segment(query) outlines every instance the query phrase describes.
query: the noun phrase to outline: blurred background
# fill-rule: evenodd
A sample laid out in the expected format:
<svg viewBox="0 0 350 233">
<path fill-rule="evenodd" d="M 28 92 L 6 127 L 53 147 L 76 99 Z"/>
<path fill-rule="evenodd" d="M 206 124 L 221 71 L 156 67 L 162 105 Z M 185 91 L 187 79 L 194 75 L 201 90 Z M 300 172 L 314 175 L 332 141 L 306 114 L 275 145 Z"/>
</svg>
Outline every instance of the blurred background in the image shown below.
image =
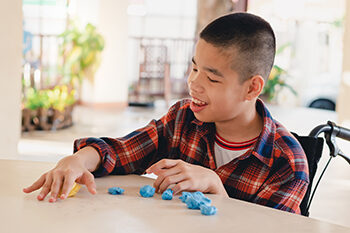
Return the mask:
<svg viewBox="0 0 350 233">
<path fill-rule="evenodd" d="M 0 157 L 5 158 L 55 162 L 64 156 L 71 154 L 74 139 L 91 136 L 103 136 L 120 137 L 146 124 L 152 119 L 161 117 L 176 100 L 188 97 L 186 80 L 191 68 L 191 60 L 198 33 L 205 25 L 215 18 L 230 12 L 249 12 L 260 16 L 267 20 L 275 31 L 277 42 L 277 52 L 274 66 L 261 97 L 268 105 L 274 117 L 283 123 L 289 129 L 305 136 L 318 124 L 325 124 L 329 119 L 345 127 L 350 127 L 350 32 L 350 1 L 343 0 L 165 0 L 0 0 L 2 6 L 0 10 L 1 47 L 0 60 L 0 105 L 2 109 L 0 116 Z M 350 226 L 345 217 L 350 204 L 346 197 L 350 190 L 350 166 L 340 159 L 329 172 L 328 186 L 319 192 L 324 193 L 315 201 L 317 206 L 311 216 L 344 225 Z M 346 154 L 350 154 L 349 142 L 339 141 L 340 146 Z M 329 193 L 329 188 L 337 193 L 340 203 L 336 203 L 333 192 Z M 325 147 L 325 154 L 329 153 Z"/>
<path fill-rule="evenodd" d="M 186 79 L 189 72 L 196 35 L 212 19 L 232 11 L 246 11 L 260 15 L 270 22 L 276 33 L 278 50 L 273 74 L 278 75 L 278 82 L 265 92 L 269 100 L 275 103 L 335 110 L 342 72 L 343 36 L 344 32 L 345 0 L 328 1 L 324 0 L 289 1 L 257 0 L 246 1 L 214 0 L 209 1 L 183 0 L 178 1 L 162 0 L 99 1 L 95 0 L 82 1 L 75 0 L 22 0 L 23 16 L 23 85 L 24 107 L 35 104 L 27 102 L 35 93 L 27 93 L 32 87 L 37 91 L 51 89 L 60 85 L 60 89 L 67 87 L 67 95 L 72 94 L 71 105 L 77 100 L 79 104 L 146 105 L 152 105 L 156 99 L 165 100 L 168 104 L 171 99 L 187 97 Z"/>
</svg>

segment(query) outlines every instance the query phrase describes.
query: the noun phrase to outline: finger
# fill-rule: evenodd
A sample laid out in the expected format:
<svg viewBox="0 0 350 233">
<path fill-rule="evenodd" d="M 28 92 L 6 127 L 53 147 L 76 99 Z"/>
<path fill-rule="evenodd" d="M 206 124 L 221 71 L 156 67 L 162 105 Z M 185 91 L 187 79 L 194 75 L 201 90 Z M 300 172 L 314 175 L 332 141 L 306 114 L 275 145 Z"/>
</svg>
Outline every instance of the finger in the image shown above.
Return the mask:
<svg viewBox="0 0 350 233">
<path fill-rule="evenodd" d="M 32 192 L 42 187 L 45 182 L 46 178 L 46 173 L 44 174 L 36 181 L 30 186 L 23 189 L 23 192 L 28 193 Z"/>
<path fill-rule="evenodd" d="M 148 173 L 153 173 L 157 175 L 158 175 L 159 172 L 163 170 L 162 169 L 174 167 L 175 166 L 183 160 L 166 159 L 163 159 L 149 167 L 146 171 Z"/>
<path fill-rule="evenodd" d="M 168 186 L 175 184 L 180 183 L 185 180 L 185 177 L 183 173 L 180 173 L 175 175 L 166 177 L 160 185 L 159 188 L 159 192 L 162 193 L 170 187 Z"/>
<path fill-rule="evenodd" d="M 177 183 L 172 189 L 173 191 L 173 195 L 175 195 L 183 191 L 195 191 L 195 189 L 192 185 L 192 182 L 191 181 L 187 179 Z"/>
<path fill-rule="evenodd" d="M 68 195 L 74 184 L 75 177 L 74 179 L 74 177 L 70 175 L 66 175 L 64 178 L 64 182 L 62 186 L 62 190 L 61 194 L 59 198 L 61 199 L 65 199 Z"/>
<path fill-rule="evenodd" d="M 162 182 L 163 182 L 166 177 L 170 176 L 175 175 L 181 172 L 180 168 L 177 166 L 174 167 L 166 170 L 163 170 L 160 174 L 159 172 L 158 176 L 153 185 L 154 187 L 155 189 L 156 187 L 156 192 L 158 192 L 159 187 Z"/>
<path fill-rule="evenodd" d="M 41 201 L 44 200 L 47 195 L 50 191 L 51 190 L 52 178 L 51 174 L 48 174 L 47 176 L 44 184 L 39 195 L 38 194 L 37 199 Z"/>
<path fill-rule="evenodd" d="M 55 173 L 54 176 L 53 181 L 51 187 L 51 196 L 49 200 L 51 202 L 55 202 L 57 199 L 57 197 L 61 188 L 63 181 L 63 175 L 59 173 Z"/>
<path fill-rule="evenodd" d="M 82 182 L 87 186 L 88 190 L 91 194 L 95 194 L 97 193 L 96 189 L 96 185 L 94 179 L 94 177 L 91 172 L 87 171 L 83 174 L 83 177 Z"/>
</svg>

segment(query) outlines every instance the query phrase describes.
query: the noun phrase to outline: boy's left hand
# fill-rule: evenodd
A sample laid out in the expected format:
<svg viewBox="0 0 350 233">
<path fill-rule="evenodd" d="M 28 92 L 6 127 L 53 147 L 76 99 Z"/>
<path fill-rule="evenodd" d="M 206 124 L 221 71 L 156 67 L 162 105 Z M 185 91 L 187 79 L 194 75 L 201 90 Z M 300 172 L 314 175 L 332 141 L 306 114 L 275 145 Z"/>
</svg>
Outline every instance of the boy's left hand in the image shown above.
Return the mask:
<svg viewBox="0 0 350 233">
<path fill-rule="evenodd" d="M 183 191 L 200 191 L 204 193 L 220 194 L 221 195 L 228 196 L 219 176 L 212 170 L 198 165 L 194 165 L 183 161 L 179 159 L 178 160 L 168 159 L 163 159 L 149 167 L 146 171 L 146 173 L 155 173 L 158 177 L 153 186 L 155 187 L 156 191 L 161 193 L 165 191 L 170 185 L 175 185 L 172 189 L 174 195 Z"/>
</svg>

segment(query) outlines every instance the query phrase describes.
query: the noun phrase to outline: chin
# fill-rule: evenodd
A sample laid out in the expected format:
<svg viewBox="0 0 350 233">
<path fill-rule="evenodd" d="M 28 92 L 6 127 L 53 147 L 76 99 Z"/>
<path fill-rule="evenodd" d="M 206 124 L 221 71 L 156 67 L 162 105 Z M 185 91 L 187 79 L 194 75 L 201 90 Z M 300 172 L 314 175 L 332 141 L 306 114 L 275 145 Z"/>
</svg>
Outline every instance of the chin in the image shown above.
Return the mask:
<svg viewBox="0 0 350 233">
<path fill-rule="evenodd" d="M 214 121 L 213 120 L 208 118 L 208 117 L 201 116 L 201 114 L 194 113 L 195 118 L 200 121 L 205 123 L 209 123 Z"/>
</svg>

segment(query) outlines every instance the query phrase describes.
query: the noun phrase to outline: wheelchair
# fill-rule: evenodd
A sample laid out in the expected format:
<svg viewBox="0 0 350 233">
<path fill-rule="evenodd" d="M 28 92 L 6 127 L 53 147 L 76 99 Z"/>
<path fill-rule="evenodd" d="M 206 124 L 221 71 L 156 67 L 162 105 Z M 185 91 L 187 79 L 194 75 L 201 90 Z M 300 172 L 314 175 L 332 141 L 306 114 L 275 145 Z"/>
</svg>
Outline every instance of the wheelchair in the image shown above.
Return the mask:
<svg viewBox="0 0 350 233">
<path fill-rule="evenodd" d="M 350 129 L 344 128 L 336 125 L 334 122 L 328 121 L 327 124 L 320 125 L 316 127 L 312 130 L 308 136 L 300 136 L 293 132 L 292 133 L 300 143 L 306 155 L 308 163 L 309 171 L 309 178 L 310 182 L 306 193 L 300 205 L 301 213 L 304 216 L 309 216 L 309 209 L 317 188 L 331 160 L 338 155 L 346 160 L 350 165 L 350 158 L 341 151 L 337 145 L 335 140 L 337 136 L 338 137 L 350 141 Z M 324 138 L 330 150 L 330 156 L 315 185 L 315 187 L 312 187 L 313 181 L 318 165 L 318 163 L 322 155 L 323 148 L 324 142 Z M 324 137 L 319 137 L 320 133 L 324 133 Z"/>
</svg>

